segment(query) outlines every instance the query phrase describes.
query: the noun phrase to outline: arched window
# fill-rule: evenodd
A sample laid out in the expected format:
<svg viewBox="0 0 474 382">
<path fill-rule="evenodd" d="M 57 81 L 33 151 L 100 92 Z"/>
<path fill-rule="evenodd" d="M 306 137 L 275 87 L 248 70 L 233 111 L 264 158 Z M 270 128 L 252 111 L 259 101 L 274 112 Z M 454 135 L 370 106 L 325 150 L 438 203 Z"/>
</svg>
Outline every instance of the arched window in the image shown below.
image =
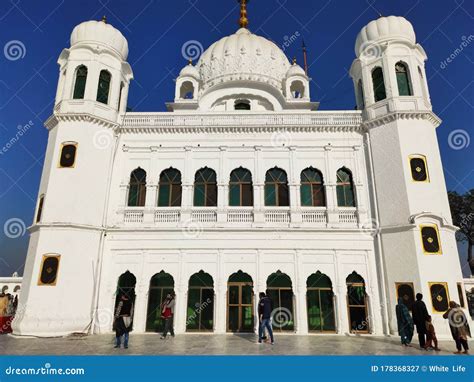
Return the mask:
<svg viewBox="0 0 474 382">
<path fill-rule="evenodd" d="M 398 87 L 399 95 L 402 96 L 411 96 L 413 95 L 411 83 L 409 73 L 408 66 L 402 62 L 398 62 L 395 66 L 396 75 Z"/>
<path fill-rule="evenodd" d="M 239 271 L 231 275 L 228 280 L 227 299 L 227 332 L 254 332 L 254 300 L 253 281 L 251 276 L 239 270 Z"/>
<path fill-rule="evenodd" d="M 138 168 L 132 172 L 131 175 L 129 187 L 128 206 L 133 207 L 141 207 L 145 206 L 146 194 L 146 173 L 142 168 Z"/>
<path fill-rule="evenodd" d="M 312 332 L 336 332 L 335 318 L 334 296 L 331 279 L 326 275 L 318 271 L 307 278 L 307 303 L 308 325 L 308 330 Z"/>
<path fill-rule="evenodd" d="M 301 205 L 304 206 L 322 207 L 325 206 L 325 195 L 324 191 L 323 178 L 321 172 L 311 167 L 306 169 L 301 172 L 301 186 L 300 190 L 301 196 Z"/>
<path fill-rule="evenodd" d="M 194 87 L 193 83 L 189 81 L 186 81 L 182 83 L 180 90 L 180 98 L 183 99 L 194 99 Z"/>
<path fill-rule="evenodd" d="M 168 294 L 174 294 L 174 280 L 171 275 L 163 271 L 161 271 L 153 276 L 150 280 L 150 285 L 148 295 L 147 320 L 146 321 L 146 331 L 163 332 L 164 328 L 164 322 L 162 315 L 161 306 Z"/>
<path fill-rule="evenodd" d="M 287 175 L 285 171 L 279 168 L 275 167 L 275 168 L 268 170 L 266 174 L 265 185 L 265 206 L 289 206 L 289 192 Z"/>
<path fill-rule="evenodd" d="M 355 272 L 355 271 L 349 275 L 346 280 L 347 290 L 347 299 L 349 318 L 350 329 L 351 333 L 369 333 L 369 325 L 367 297 L 364 278 Z"/>
<path fill-rule="evenodd" d="M 355 200 L 353 186 L 353 181 L 351 172 L 348 169 L 342 168 L 337 171 L 337 199 L 339 207 L 355 207 Z"/>
<path fill-rule="evenodd" d="M 357 95 L 359 99 L 359 104 L 358 102 L 359 108 L 361 110 L 365 108 L 365 101 L 364 97 L 363 84 L 361 78 L 358 82 L 357 89 Z"/>
<path fill-rule="evenodd" d="M 303 82 L 299 81 L 295 81 L 293 82 L 292 82 L 290 87 L 290 91 L 294 99 L 299 99 L 304 98 L 305 94 L 305 88 Z"/>
<path fill-rule="evenodd" d="M 97 101 L 106 104 L 108 104 L 109 92 L 110 89 L 111 75 L 107 70 L 102 70 L 100 73 L 98 85 L 97 96 Z"/>
<path fill-rule="evenodd" d="M 272 301 L 273 315 L 272 325 L 274 330 L 281 331 L 293 331 L 295 326 L 294 317 L 294 305 L 293 301 L 294 297 L 292 287 L 292 282 L 290 277 L 279 270 L 271 275 L 267 278 L 267 285 L 266 294 L 270 299 Z"/>
<path fill-rule="evenodd" d="M 240 168 L 233 170 L 230 176 L 229 193 L 229 206 L 253 206 L 253 191 L 252 176 L 249 170 L 240 167 Z"/>
<path fill-rule="evenodd" d="M 84 98 L 87 79 L 88 71 L 87 67 L 83 65 L 82 65 L 77 68 L 76 72 L 74 89 L 73 94 L 73 99 L 82 99 Z"/>
<path fill-rule="evenodd" d="M 214 284 L 212 276 L 206 273 L 201 270 L 190 277 L 189 283 L 188 296 L 187 310 L 186 331 L 212 331 L 214 324 Z"/>
<path fill-rule="evenodd" d="M 246 100 L 237 100 L 234 106 L 235 110 L 251 110 L 251 108 L 250 101 Z"/>
<path fill-rule="evenodd" d="M 159 183 L 159 188 L 158 207 L 177 207 L 181 206 L 182 195 L 182 191 L 181 174 L 179 170 L 173 168 L 169 168 L 161 173 Z"/>
<path fill-rule="evenodd" d="M 197 171 L 195 176 L 194 191 L 194 206 L 203 207 L 213 207 L 217 206 L 217 179 L 215 171 L 206 167 Z"/>
<path fill-rule="evenodd" d="M 383 71 L 381 67 L 376 67 L 372 72 L 372 79 L 373 83 L 374 95 L 375 102 L 381 101 L 382 100 L 386 98 L 386 92 L 385 88 Z"/>
</svg>

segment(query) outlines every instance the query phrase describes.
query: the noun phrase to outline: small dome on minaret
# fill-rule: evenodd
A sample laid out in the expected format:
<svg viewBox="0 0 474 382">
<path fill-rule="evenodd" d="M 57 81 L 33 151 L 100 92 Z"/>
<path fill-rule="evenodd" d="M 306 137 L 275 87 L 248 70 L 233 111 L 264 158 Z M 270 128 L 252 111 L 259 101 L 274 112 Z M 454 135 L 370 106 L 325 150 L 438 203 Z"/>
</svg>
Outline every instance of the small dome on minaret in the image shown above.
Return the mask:
<svg viewBox="0 0 474 382">
<path fill-rule="evenodd" d="M 96 45 L 106 47 L 114 51 L 125 61 L 128 55 L 128 42 L 121 32 L 106 22 L 105 17 L 100 21 L 93 20 L 84 22 L 75 27 L 70 37 L 71 47 L 83 45 Z"/>
<path fill-rule="evenodd" d="M 397 16 L 389 16 L 387 17 L 381 17 L 376 20 L 374 20 L 361 29 L 357 37 L 355 45 L 355 50 L 356 56 L 359 56 L 366 47 L 371 44 L 382 43 L 395 40 L 403 40 L 412 44 L 416 44 L 416 36 L 412 24 L 403 17 Z"/>
</svg>

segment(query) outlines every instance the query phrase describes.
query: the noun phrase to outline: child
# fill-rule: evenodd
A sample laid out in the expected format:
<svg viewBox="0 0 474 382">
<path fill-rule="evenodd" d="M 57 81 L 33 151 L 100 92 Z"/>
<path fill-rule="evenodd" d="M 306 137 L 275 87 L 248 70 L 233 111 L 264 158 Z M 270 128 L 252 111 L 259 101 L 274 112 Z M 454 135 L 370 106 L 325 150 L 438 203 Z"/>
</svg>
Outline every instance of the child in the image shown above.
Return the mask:
<svg viewBox="0 0 474 382">
<path fill-rule="evenodd" d="M 428 315 L 426 323 L 427 333 L 427 341 L 425 346 L 425 350 L 429 350 L 431 348 L 435 350 L 436 351 L 441 351 L 438 347 L 438 341 L 436 335 L 434 326 L 432 323 L 432 317 Z"/>
</svg>

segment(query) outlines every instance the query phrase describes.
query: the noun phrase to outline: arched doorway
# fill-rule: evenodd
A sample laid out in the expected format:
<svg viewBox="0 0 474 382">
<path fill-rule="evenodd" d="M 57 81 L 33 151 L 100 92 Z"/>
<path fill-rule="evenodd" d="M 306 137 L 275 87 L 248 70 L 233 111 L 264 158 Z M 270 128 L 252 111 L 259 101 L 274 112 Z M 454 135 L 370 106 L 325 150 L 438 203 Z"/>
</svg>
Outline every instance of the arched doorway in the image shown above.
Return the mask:
<svg viewBox="0 0 474 382">
<path fill-rule="evenodd" d="M 214 286 L 212 276 L 207 273 L 201 271 L 191 276 L 189 282 L 187 310 L 186 331 L 213 331 L 214 319 Z"/>
<path fill-rule="evenodd" d="M 334 295 L 332 287 L 332 283 L 329 277 L 319 271 L 318 271 L 307 278 L 307 303 L 308 325 L 308 330 L 311 332 L 336 332 L 335 320 Z"/>
<path fill-rule="evenodd" d="M 136 278 L 131 272 L 127 271 L 121 275 L 118 280 L 115 300 L 114 309 L 114 314 L 115 314 L 117 307 L 122 295 L 127 295 L 134 305 L 136 296 L 135 291 L 136 282 Z"/>
<path fill-rule="evenodd" d="M 149 292 L 147 312 L 146 331 L 155 332 L 162 332 L 164 329 L 164 321 L 161 317 L 161 305 L 168 293 L 174 292 L 174 278 L 169 274 L 162 271 L 153 276 L 150 281 L 150 285 Z"/>
<path fill-rule="evenodd" d="M 253 302 L 254 301 L 253 282 L 251 276 L 241 271 L 239 271 L 230 276 L 228 281 L 227 304 L 227 332 L 254 332 L 254 327 Z"/>
<path fill-rule="evenodd" d="M 353 272 L 346 278 L 347 290 L 347 300 L 350 331 L 354 333 L 369 333 L 369 323 L 367 303 L 367 297 L 364 278 L 355 272 Z"/>
<path fill-rule="evenodd" d="M 289 276 L 281 271 L 278 271 L 270 275 L 267 280 L 267 286 L 266 295 L 272 300 L 273 306 L 273 314 L 272 325 L 274 330 L 283 331 L 293 331 L 295 328 L 294 320 L 293 299 L 292 282 Z"/>
</svg>

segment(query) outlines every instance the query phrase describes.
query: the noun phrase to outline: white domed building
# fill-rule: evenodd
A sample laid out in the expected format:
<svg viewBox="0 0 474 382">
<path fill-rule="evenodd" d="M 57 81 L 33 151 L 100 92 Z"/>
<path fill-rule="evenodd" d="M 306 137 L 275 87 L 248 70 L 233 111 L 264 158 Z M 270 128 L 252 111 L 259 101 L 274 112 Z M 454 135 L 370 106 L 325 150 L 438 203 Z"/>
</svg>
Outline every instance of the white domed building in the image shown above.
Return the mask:
<svg viewBox="0 0 474 382">
<path fill-rule="evenodd" d="M 426 54 L 416 40 L 412 25 L 403 17 L 383 17 L 369 23 L 356 37 L 356 58 L 351 68 L 358 110 L 318 111 L 318 103 L 311 100 L 309 78 L 303 67 L 290 62 L 278 45 L 249 31 L 244 9 L 239 30 L 209 46 L 196 64 L 187 63 L 176 80 L 176 93 L 166 112 L 127 112 L 127 98 L 133 74 L 127 61 L 128 45 L 122 33 L 104 21 L 88 21 L 74 28 L 70 45 L 59 57 L 60 73 L 56 101 L 52 116 L 46 122 L 49 139 L 24 276 L 19 311 L 12 327 L 17 335 L 54 336 L 76 332 L 111 333 L 114 307 L 119 296 L 126 292 L 134 301 L 134 332 L 161 331 L 160 305 L 168 291 L 176 292 L 175 332 L 255 332 L 257 325 L 257 293 L 267 292 L 275 306 L 273 325 L 277 332 L 302 334 L 321 333 L 369 333 L 373 335 L 396 334 L 395 306 L 399 297 L 411 308 L 415 293 L 422 292 L 440 337 L 449 335 L 449 328 L 442 316 L 450 299 L 459 301 L 462 278 L 436 133 L 441 120 L 432 112 L 425 71 Z"/>
</svg>

